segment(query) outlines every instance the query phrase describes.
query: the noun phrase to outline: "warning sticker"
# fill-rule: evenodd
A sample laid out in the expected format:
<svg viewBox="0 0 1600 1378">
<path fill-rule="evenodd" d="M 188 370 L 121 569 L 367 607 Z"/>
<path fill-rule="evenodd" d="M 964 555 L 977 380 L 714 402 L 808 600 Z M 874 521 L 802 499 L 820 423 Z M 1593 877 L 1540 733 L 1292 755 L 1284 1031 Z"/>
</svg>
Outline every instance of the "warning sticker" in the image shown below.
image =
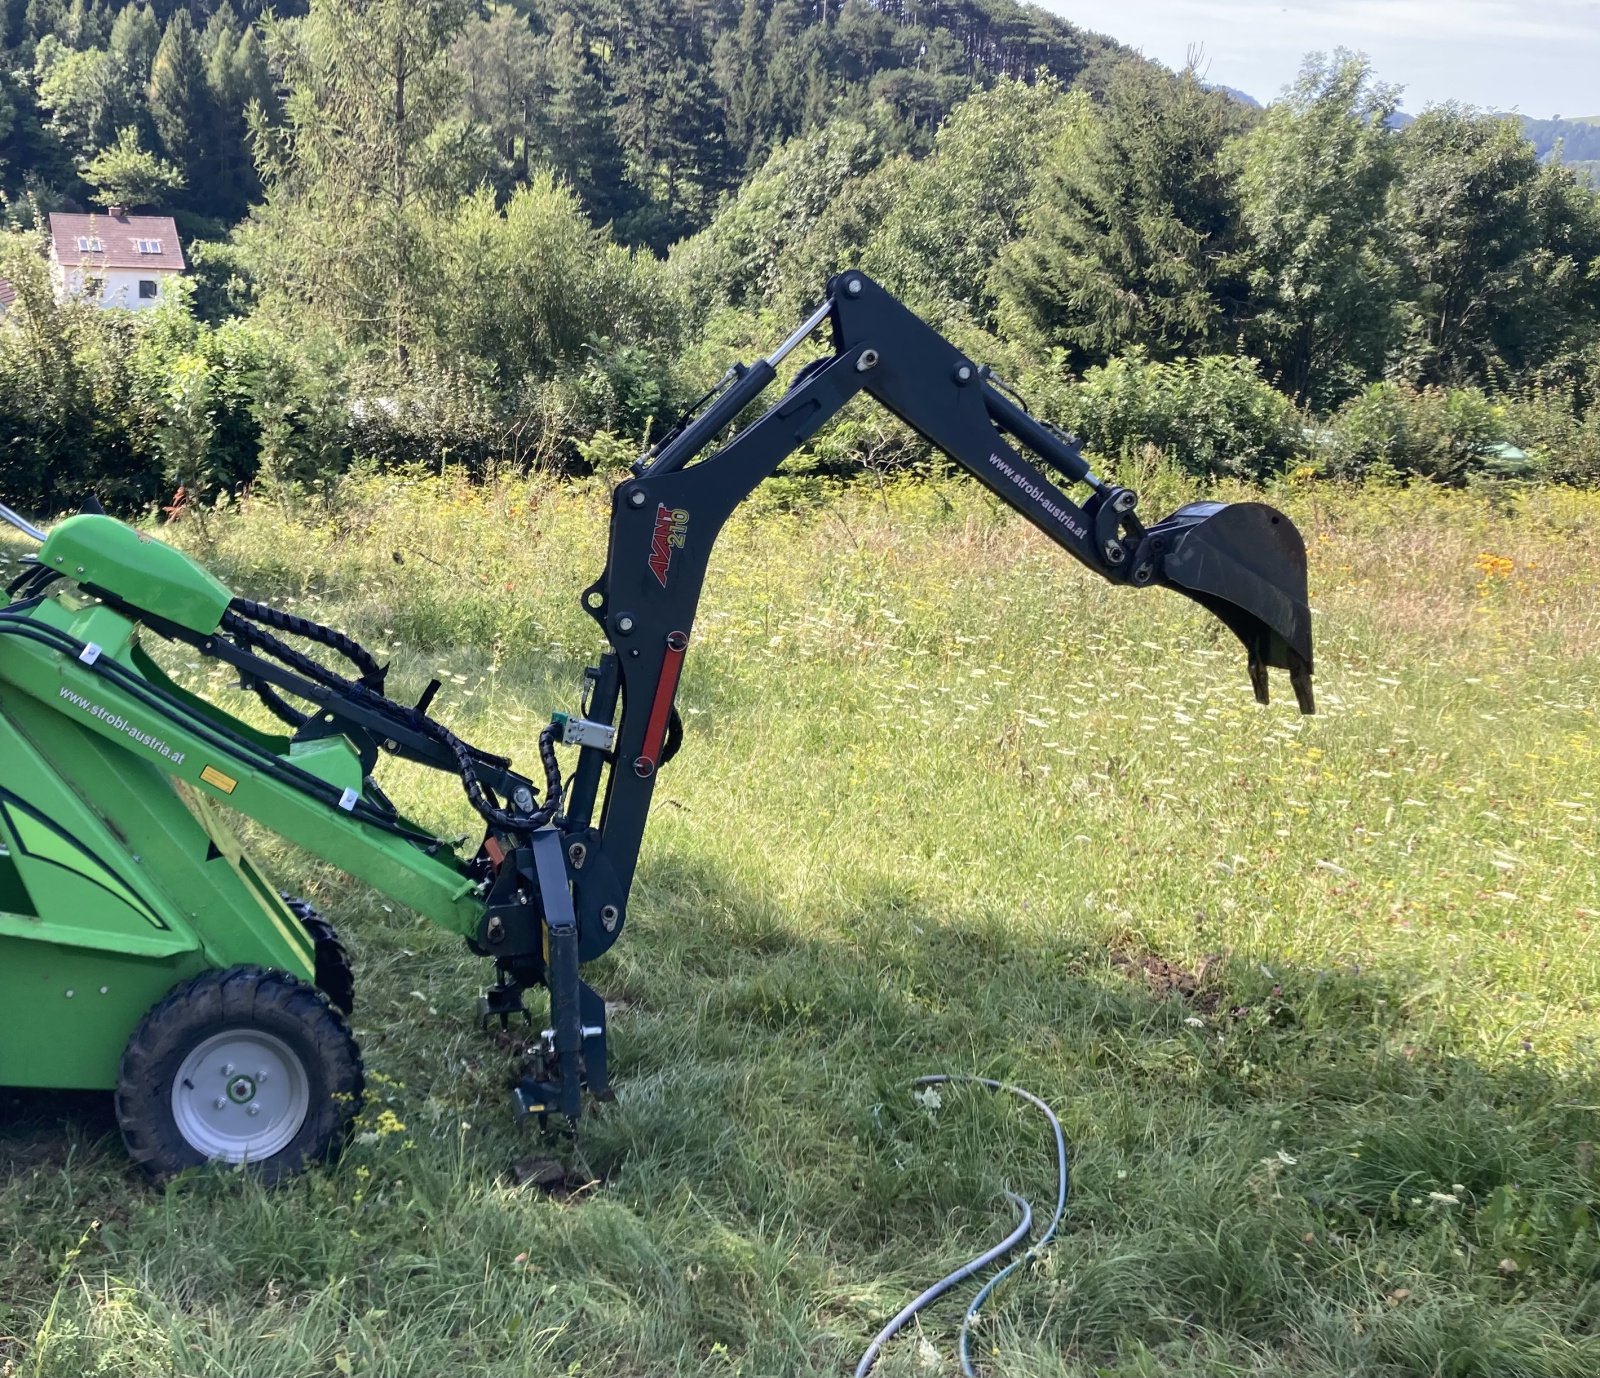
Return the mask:
<svg viewBox="0 0 1600 1378">
<path fill-rule="evenodd" d="M 232 794 L 237 787 L 237 780 L 227 775 L 214 767 L 208 765 L 202 770 L 200 779 L 225 794 Z"/>
</svg>

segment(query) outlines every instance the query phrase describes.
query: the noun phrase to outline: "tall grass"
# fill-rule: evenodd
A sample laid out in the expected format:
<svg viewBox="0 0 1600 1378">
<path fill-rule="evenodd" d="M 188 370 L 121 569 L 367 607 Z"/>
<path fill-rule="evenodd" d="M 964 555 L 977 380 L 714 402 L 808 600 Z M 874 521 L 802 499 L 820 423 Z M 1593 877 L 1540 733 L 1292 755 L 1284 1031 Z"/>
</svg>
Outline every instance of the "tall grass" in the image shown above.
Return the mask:
<svg viewBox="0 0 1600 1378">
<path fill-rule="evenodd" d="M 1006 1187 L 1045 1201 L 1054 1187 L 1047 1138 L 1025 1112 L 950 1090 L 937 1109 L 912 1100 L 903 1083 L 924 1070 L 977 1071 L 1023 1082 L 1059 1107 L 1077 1152 L 1069 1224 L 1043 1261 L 1002 1293 L 978 1345 L 992 1374 L 1588 1375 L 1600 1370 L 1600 1215 L 1597 1210 L 1595 710 L 1600 693 L 1600 498 L 1551 489 L 1509 499 L 1292 483 L 1271 494 L 1308 536 L 1318 641 L 1318 718 L 1251 702 L 1238 645 L 1182 598 L 1103 587 L 971 487 L 932 483 L 828 494 L 785 480 L 735 517 L 718 548 L 681 695 L 689 741 L 663 775 L 626 935 L 587 976 L 615 1002 L 612 1042 L 620 1100 L 585 1123 L 580 1148 L 596 1184 L 560 1200 L 518 1183 L 512 1165 L 542 1148 L 513 1125 L 505 1097 L 527 1039 L 478 1033 L 471 1014 L 484 963 L 336 872 L 260 839 L 269 861 L 336 919 L 359 960 L 356 1026 L 379 1085 L 360 1137 L 338 1165 L 270 1194 L 219 1172 L 155 1196 L 131 1177 L 100 1099 L 15 1096 L 0 1121 L 0 1358 L 8 1373 L 835 1374 L 924 1282 L 1004 1231 Z M 595 636 L 576 598 L 602 561 L 607 497 L 598 487 L 360 478 L 317 505 L 250 503 L 187 534 L 234 586 L 349 629 L 393 658 L 401 696 L 443 678 L 437 710 L 465 732 L 529 759 L 550 710 L 572 709 Z M 956 1307 L 946 1305 L 885 1355 L 883 1375 L 951 1372 Z M 451 782 L 401 773 L 392 791 L 436 827 L 472 825 Z M 180 659 L 180 669 L 226 695 L 226 677 Z"/>
</svg>

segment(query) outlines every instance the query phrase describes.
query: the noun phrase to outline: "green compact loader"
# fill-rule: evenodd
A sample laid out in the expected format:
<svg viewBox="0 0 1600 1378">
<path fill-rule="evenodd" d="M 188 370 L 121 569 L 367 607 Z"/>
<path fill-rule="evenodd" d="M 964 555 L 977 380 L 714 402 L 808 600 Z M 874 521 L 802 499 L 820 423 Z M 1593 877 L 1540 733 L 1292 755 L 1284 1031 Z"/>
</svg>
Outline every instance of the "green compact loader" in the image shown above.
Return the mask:
<svg viewBox="0 0 1600 1378">
<path fill-rule="evenodd" d="M 1302 710 L 1311 712 L 1311 641 L 1304 548 L 1292 522 L 1264 504 L 1194 504 L 1146 527 L 1134 493 L 1094 475 L 1071 438 L 1035 418 L 995 380 L 865 276 L 851 271 L 830 282 L 828 299 L 769 359 L 735 367 L 615 488 L 606 569 L 580 596 L 607 644 L 586 675 L 580 712 L 555 715 L 538 737 L 539 783 L 429 716 L 434 686 L 412 705 L 386 693 L 385 667 L 347 635 L 238 596 L 180 551 L 95 509 L 42 529 L 2 506 L 0 516 L 35 542 L 0 606 L 0 1086 L 110 1089 L 130 1155 L 158 1182 L 207 1160 L 246 1164 L 273 1180 L 337 1150 L 361 1104 L 363 1063 L 345 1018 L 355 996 L 350 964 L 331 926 L 304 905 L 285 898 L 230 831 L 229 814 L 242 814 L 463 938 L 493 969 L 478 1006 L 484 1021 L 524 1015 L 523 993 L 545 987 L 550 1011 L 536 1067 L 512 1088 L 520 1112 L 575 1121 L 587 1094 L 608 1098 L 606 1006 L 580 972 L 620 937 L 657 772 L 683 740 L 675 697 L 713 541 L 737 504 L 858 392 L 870 394 L 1090 569 L 1116 584 L 1169 587 L 1203 605 L 1243 641 L 1256 694 L 1265 702 L 1268 666 L 1287 670 Z M 485 832 L 470 854 L 404 814 L 376 779 L 385 755 L 456 775 Z M 160 641 L 229 667 L 279 726 L 268 732 L 174 682 L 148 648 Z M 781 360 L 827 321 L 833 350 L 801 369 L 765 413 L 725 434 L 773 383 Z M 1041 462 L 1087 495 L 1075 501 L 1036 465 Z"/>
</svg>

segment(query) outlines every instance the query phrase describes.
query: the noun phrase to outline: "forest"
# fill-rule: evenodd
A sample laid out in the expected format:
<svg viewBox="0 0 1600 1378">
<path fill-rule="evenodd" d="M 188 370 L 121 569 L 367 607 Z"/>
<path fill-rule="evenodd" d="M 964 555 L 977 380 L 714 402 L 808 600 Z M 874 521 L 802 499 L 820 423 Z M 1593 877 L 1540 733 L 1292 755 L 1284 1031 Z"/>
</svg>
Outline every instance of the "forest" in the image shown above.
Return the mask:
<svg viewBox="0 0 1600 1378">
<path fill-rule="evenodd" d="M 582 470 L 629 460 L 737 358 L 783 337 L 843 265 L 862 265 L 1104 456 L 1161 455 L 1193 473 L 1418 476 L 1442 482 L 1600 479 L 1600 200 L 1573 168 L 1540 153 L 1521 121 L 1450 104 L 1392 121 L 1402 95 L 1358 54 L 1309 55 L 1299 81 L 1263 110 L 1013 0 L 921 4 L 884 0 L 533 0 L 519 6 L 316 0 L 304 9 L 34 0 L 5 9 L 0 168 L 7 224 L 0 265 L 16 296 L 0 340 L 0 493 L 38 507 L 72 503 L 90 488 L 124 511 L 184 495 L 208 502 L 250 483 L 313 485 L 357 463 Z M 46 262 L 48 212 L 116 205 L 176 218 L 190 271 L 160 309 L 138 315 L 54 299 Z M 853 410 L 802 461 L 830 471 L 925 460 L 910 434 Z"/>
</svg>

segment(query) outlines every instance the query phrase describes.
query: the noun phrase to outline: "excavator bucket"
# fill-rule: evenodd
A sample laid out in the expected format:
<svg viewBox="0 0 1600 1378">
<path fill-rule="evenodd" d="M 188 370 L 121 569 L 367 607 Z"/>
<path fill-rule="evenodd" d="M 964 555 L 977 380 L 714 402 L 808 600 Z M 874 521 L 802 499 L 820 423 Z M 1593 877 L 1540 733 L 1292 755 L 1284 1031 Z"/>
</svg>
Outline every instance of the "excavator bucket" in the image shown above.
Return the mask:
<svg viewBox="0 0 1600 1378">
<path fill-rule="evenodd" d="M 1163 550 L 1160 581 L 1213 612 L 1245 645 L 1251 682 L 1258 702 L 1268 702 L 1267 667 L 1287 669 L 1301 712 L 1313 714 L 1311 616 L 1307 600 L 1307 563 L 1303 539 L 1290 519 L 1264 503 L 1203 503 L 1188 504 L 1148 531 Z"/>
</svg>

